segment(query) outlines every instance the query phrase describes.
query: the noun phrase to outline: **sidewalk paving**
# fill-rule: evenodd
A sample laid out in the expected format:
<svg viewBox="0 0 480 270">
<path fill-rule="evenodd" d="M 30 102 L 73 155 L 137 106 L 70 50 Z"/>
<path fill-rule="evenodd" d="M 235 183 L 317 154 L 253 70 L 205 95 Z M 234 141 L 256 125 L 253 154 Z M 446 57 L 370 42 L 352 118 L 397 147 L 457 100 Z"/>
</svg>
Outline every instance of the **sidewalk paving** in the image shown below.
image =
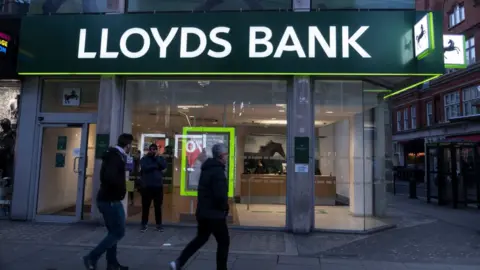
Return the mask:
<svg viewBox="0 0 480 270">
<path fill-rule="evenodd" d="M 324 233 L 314 233 L 307 235 L 294 235 L 279 231 L 230 230 L 231 244 L 229 262 L 230 269 L 292 270 L 296 269 L 349 270 L 355 269 L 364 270 L 480 270 L 480 235 L 478 231 L 480 212 L 428 205 L 424 202 L 397 196 L 390 198 L 389 214 L 391 221 L 397 224 L 397 228 L 369 235 Z M 0 270 L 82 270 L 81 257 L 94 247 L 105 234 L 105 228 L 89 224 L 54 224 L 0 221 Z M 128 264 L 133 269 L 167 269 L 167 263 L 174 259 L 195 234 L 195 228 L 187 227 L 167 227 L 164 233 L 149 231 L 141 234 L 136 226 L 128 226 L 125 238 L 119 244 L 119 257 L 122 263 Z M 216 244 L 213 237 L 206 245 L 189 263 L 185 269 L 215 269 L 215 256 Z M 104 262 L 102 258 L 99 269 L 104 269 Z"/>
<path fill-rule="evenodd" d="M 363 270 L 479 270 L 480 266 L 476 265 L 459 265 L 420 263 L 405 263 L 378 261 L 372 261 L 341 259 L 330 259 L 280 255 L 266 255 L 230 253 L 229 258 L 229 270 L 236 270 L 311 270 L 315 269 L 328 270 L 350 270 L 354 269 Z M 76 247 L 16 244 L 7 246 L 2 244 L 0 251 L 0 264 L 2 270 L 84 270 L 80 259 L 90 248 Z M 139 269 L 145 270 L 154 269 L 159 270 L 168 269 L 168 262 L 172 260 L 178 256 L 178 251 L 144 249 L 132 248 L 120 248 L 118 257 L 121 262 L 128 265 L 132 270 Z M 215 269 L 215 252 L 202 251 L 196 254 L 192 260 L 188 263 L 185 269 L 192 270 L 197 269 L 202 270 Z M 105 269 L 105 263 L 103 259 L 99 261 L 99 269 Z"/>
</svg>

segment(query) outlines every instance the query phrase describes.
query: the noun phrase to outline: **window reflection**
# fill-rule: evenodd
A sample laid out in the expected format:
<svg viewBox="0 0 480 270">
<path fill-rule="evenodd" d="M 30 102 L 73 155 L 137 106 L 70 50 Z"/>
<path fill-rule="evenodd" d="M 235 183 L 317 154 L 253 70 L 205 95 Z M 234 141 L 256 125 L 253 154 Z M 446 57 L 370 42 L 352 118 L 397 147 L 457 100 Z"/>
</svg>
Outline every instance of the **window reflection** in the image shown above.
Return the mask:
<svg viewBox="0 0 480 270">
<path fill-rule="evenodd" d="M 28 13 L 31 14 L 44 14 L 67 13 L 118 13 L 122 12 L 123 8 L 122 1 L 98 0 L 31 0 Z"/>
<path fill-rule="evenodd" d="M 181 1 L 175 0 L 167 0 L 163 1 L 153 0 L 129 0 L 128 5 L 128 11 L 131 12 L 160 11 L 211 11 L 234 10 L 268 10 L 291 9 L 291 0 L 273 0 L 269 1 L 259 0 L 188 0 Z"/>
</svg>

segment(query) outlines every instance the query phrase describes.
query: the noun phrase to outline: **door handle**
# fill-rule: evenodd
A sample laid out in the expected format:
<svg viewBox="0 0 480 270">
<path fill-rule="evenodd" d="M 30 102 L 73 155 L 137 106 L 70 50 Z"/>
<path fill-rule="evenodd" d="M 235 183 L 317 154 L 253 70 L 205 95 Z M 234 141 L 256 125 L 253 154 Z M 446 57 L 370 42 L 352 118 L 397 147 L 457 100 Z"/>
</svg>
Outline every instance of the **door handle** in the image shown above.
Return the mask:
<svg viewBox="0 0 480 270">
<path fill-rule="evenodd" d="M 81 168 L 78 167 L 79 163 L 79 160 L 84 157 L 80 156 L 79 157 L 75 157 L 73 163 L 73 169 L 74 173 L 80 173 L 82 171 Z"/>
</svg>

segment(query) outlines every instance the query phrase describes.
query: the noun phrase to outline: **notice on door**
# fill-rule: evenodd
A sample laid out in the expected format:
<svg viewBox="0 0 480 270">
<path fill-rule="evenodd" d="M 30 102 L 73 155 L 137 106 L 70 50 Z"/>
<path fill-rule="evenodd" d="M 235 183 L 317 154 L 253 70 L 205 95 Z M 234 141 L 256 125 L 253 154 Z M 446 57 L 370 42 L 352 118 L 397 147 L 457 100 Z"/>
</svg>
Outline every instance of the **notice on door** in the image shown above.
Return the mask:
<svg viewBox="0 0 480 270">
<path fill-rule="evenodd" d="M 55 160 L 55 167 L 58 168 L 64 168 L 65 166 L 65 154 L 63 153 L 56 153 Z"/>
<path fill-rule="evenodd" d="M 66 150 L 67 146 L 67 136 L 58 136 L 57 141 L 57 150 Z"/>
</svg>

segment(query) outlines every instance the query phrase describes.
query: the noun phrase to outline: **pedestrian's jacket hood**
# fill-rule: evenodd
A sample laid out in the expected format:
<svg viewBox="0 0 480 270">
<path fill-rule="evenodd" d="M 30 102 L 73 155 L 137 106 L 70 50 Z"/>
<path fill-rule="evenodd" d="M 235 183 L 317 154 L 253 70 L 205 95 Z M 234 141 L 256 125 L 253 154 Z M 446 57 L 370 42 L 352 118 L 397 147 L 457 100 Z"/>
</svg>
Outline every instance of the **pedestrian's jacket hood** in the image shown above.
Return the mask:
<svg viewBox="0 0 480 270">
<path fill-rule="evenodd" d="M 206 170 L 215 169 L 220 169 L 224 170 L 225 166 L 225 164 L 224 164 L 218 160 L 213 158 L 208 158 L 202 165 L 202 171 Z"/>
</svg>

